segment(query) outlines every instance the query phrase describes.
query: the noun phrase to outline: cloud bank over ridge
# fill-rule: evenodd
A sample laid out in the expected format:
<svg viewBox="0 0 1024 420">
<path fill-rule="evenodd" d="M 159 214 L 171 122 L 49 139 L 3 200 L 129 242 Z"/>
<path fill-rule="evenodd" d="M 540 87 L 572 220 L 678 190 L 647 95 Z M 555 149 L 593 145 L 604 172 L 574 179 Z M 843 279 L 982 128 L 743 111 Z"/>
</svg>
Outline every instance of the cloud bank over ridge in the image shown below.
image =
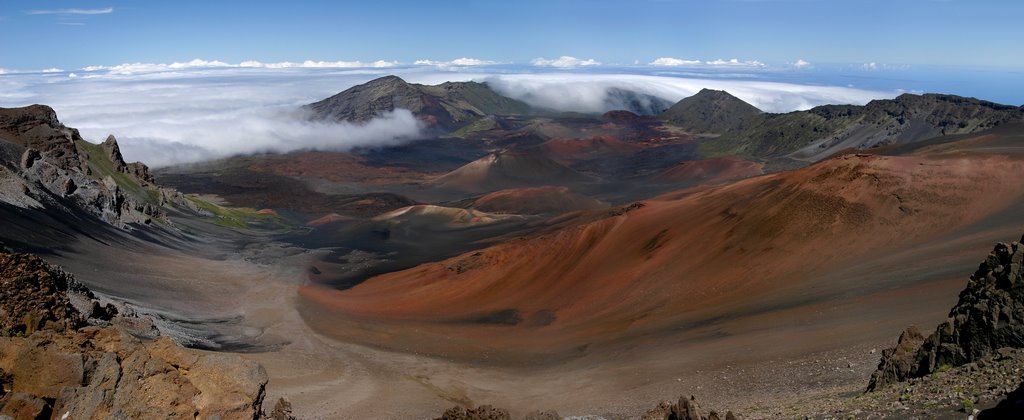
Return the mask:
<svg viewBox="0 0 1024 420">
<path fill-rule="evenodd" d="M 628 89 L 674 102 L 705 88 L 726 90 L 768 112 L 785 112 L 830 103 L 862 104 L 870 100 L 896 96 L 896 91 L 875 91 L 836 86 L 817 86 L 727 77 L 715 78 L 714 74 L 629 74 L 630 69 L 611 70 L 618 73 L 594 73 L 592 69 L 570 69 L 492 64 L 469 58 L 450 61 L 391 66 L 369 63 L 308 61 L 299 66 L 277 66 L 255 62 L 232 65 L 220 61 L 193 60 L 185 63 L 96 66 L 82 70 L 3 74 L 0 78 L 0 106 L 22 106 L 37 103 L 52 105 L 64 124 L 80 129 L 86 139 L 99 142 L 108 134 L 115 134 L 127 159 L 158 166 L 219 158 L 239 154 L 294 151 L 304 149 L 347 150 L 353 147 L 391 145 L 419 138 L 423 125 L 408 112 L 402 109 L 361 125 L 309 121 L 297 108 L 374 78 L 394 73 L 412 83 L 434 84 L 449 81 L 484 81 L 501 93 L 541 107 L 567 111 L 599 113 L 610 110 L 609 89 Z"/>
</svg>

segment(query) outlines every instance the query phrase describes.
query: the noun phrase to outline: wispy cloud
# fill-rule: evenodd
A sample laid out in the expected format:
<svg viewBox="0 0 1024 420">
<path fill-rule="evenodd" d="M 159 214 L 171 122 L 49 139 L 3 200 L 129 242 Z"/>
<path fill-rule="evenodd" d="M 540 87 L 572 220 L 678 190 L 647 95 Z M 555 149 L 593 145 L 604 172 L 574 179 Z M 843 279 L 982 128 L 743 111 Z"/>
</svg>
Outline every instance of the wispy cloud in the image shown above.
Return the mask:
<svg viewBox="0 0 1024 420">
<path fill-rule="evenodd" d="M 25 14 L 32 15 L 94 15 L 109 14 L 114 12 L 114 7 L 107 7 L 105 8 L 91 9 L 69 8 L 54 9 L 32 10 L 26 11 Z"/>
<path fill-rule="evenodd" d="M 502 64 L 500 62 L 473 58 L 463 57 L 448 61 L 438 61 L 426 59 L 417 60 L 413 63 L 416 65 L 425 65 L 445 68 L 446 67 L 466 67 L 481 66 Z"/>
<path fill-rule="evenodd" d="M 562 56 L 557 59 L 550 60 L 542 58 L 536 58 L 531 61 L 531 64 L 535 66 L 565 68 L 571 68 L 583 66 L 596 66 L 602 64 L 594 59 L 580 59 L 570 56 Z"/>
<path fill-rule="evenodd" d="M 730 66 L 753 67 L 766 67 L 766 64 L 762 62 L 757 60 L 753 60 L 741 61 L 735 58 L 729 60 L 719 59 L 714 60 L 705 62 L 705 64 L 716 66 Z"/>
<path fill-rule="evenodd" d="M 95 65 L 81 68 L 82 71 L 95 72 L 104 71 L 110 74 L 128 75 L 133 74 L 156 73 L 168 71 L 202 68 L 259 68 L 276 69 L 299 68 L 337 68 L 341 69 L 358 68 L 388 68 L 400 65 L 397 61 L 378 60 L 373 62 L 351 61 L 320 61 L 308 60 L 301 62 L 264 62 L 253 60 L 244 61 L 236 64 L 215 60 L 206 60 L 197 58 L 186 62 L 158 63 L 125 63 L 111 66 Z"/>
<path fill-rule="evenodd" d="M 52 9 L 30 10 L 26 11 L 25 14 L 106 14 L 114 12 L 114 7 L 102 7 L 104 8 L 92 9 L 80 9 L 76 8 L 60 9 Z"/>
<path fill-rule="evenodd" d="M 891 64 L 872 62 L 861 64 L 860 69 L 867 71 L 901 71 L 910 69 L 910 65 Z"/>
<path fill-rule="evenodd" d="M 792 66 L 799 69 L 808 68 L 812 66 L 812 63 L 803 59 L 797 59 L 795 62 L 791 63 Z"/>
<path fill-rule="evenodd" d="M 702 61 L 698 60 L 681 59 L 677 58 L 667 57 L 660 57 L 647 64 L 654 66 L 665 66 L 669 67 L 688 66 L 698 65 L 702 64 Z"/>
<path fill-rule="evenodd" d="M 726 67 L 749 67 L 758 68 L 767 66 L 763 62 L 756 60 L 749 60 L 743 61 L 734 58 L 729 60 L 720 59 L 705 61 L 689 59 L 684 59 L 669 57 L 660 57 L 647 64 L 647 65 L 665 67 L 694 67 L 703 66 Z"/>
</svg>

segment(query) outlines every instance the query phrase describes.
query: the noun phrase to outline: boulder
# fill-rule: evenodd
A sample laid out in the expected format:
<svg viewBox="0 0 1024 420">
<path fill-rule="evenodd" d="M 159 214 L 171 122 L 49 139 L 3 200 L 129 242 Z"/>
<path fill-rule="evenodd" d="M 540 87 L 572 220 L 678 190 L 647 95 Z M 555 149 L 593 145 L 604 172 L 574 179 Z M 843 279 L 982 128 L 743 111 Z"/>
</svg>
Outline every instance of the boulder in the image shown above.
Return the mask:
<svg viewBox="0 0 1024 420">
<path fill-rule="evenodd" d="M 493 407 L 489 405 L 483 405 L 476 408 L 468 408 L 457 406 L 449 409 L 440 417 L 434 420 L 511 420 L 511 415 L 507 410 Z"/>
<path fill-rule="evenodd" d="M 32 395 L 21 392 L 13 392 L 3 396 L 0 400 L 0 418 L 8 418 L 18 420 L 27 419 L 50 419 L 53 408 L 43 399 Z"/>
<path fill-rule="evenodd" d="M 911 326 L 900 335 L 895 347 L 883 350 L 881 359 L 877 369 L 871 376 L 867 391 L 871 391 L 891 383 L 898 382 L 908 377 L 916 368 L 916 354 L 925 338 L 916 327 Z"/>
</svg>

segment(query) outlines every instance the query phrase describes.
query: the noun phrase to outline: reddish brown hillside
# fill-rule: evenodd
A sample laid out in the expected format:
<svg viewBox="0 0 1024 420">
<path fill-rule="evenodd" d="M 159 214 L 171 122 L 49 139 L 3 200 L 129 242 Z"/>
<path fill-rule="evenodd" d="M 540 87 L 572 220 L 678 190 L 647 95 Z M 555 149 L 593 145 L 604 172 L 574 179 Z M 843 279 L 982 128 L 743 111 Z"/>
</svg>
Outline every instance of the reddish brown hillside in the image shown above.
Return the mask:
<svg viewBox="0 0 1024 420">
<path fill-rule="evenodd" d="M 646 206 L 602 220 L 529 239 L 511 241 L 471 254 L 380 276 L 343 292 L 313 285 L 302 288 L 302 296 L 349 320 L 359 320 L 353 324 L 340 321 L 328 328 L 330 333 L 377 344 L 452 355 L 504 351 L 552 353 L 627 334 L 684 327 L 693 323 L 772 305 L 772 299 L 808 299 L 870 286 L 821 283 L 802 290 L 800 284 L 812 276 L 827 280 L 827 274 L 862 259 L 876 257 L 983 220 L 1022 200 L 1024 184 L 1018 181 L 1024 162 L 1004 156 L 973 156 L 936 158 L 846 155 L 795 171 L 758 177 L 723 186 L 689 191 L 646 202 Z M 387 324 L 387 335 L 369 334 L 377 323 Z M 772 294 L 782 289 L 801 290 L 798 294 Z"/>
</svg>

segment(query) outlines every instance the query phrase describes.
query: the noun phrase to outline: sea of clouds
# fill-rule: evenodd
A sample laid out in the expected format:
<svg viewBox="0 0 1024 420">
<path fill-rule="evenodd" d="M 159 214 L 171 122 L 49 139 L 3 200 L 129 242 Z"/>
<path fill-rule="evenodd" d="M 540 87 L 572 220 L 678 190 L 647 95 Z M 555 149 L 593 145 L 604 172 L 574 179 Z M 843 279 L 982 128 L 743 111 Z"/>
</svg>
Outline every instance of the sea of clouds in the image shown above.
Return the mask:
<svg viewBox="0 0 1024 420">
<path fill-rule="evenodd" d="M 675 102 L 704 88 L 727 91 L 767 112 L 786 112 L 831 103 L 862 104 L 874 99 L 894 97 L 899 92 L 762 80 L 762 75 L 729 72 L 679 73 L 624 68 L 592 70 L 554 68 L 547 70 L 489 62 L 471 62 L 462 60 L 402 66 L 389 62 L 309 62 L 288 64 L 247 62 L 236 64 L 198 60 L 186 63 L 95 66 L 73 71 L 57 70 L 0 73 L 0 106 L 9 107 L 40 103 L 52 106 L 64 124 L 78 128 L 86 139 L 97 142 L 114 133 L 127 160 L 140 160 L 155 167 L 261 152 L 283 152 L 307 149 L 336 150 L 397 144 L 421 138 L 424 126 L 408 111 L 397 110 L 361 124 L 310 121 L 300 109 L 301 105 L 321 100 L 345 89 L 383 75 L 396 74 L 410 82 L 430 84 L 470 80 L 486 82 L 500 93 L 537 106 L 575 112 L 604 112 L 620 106 L 607 93 L 612 88 L 633 90 Z"/>
</svg>

